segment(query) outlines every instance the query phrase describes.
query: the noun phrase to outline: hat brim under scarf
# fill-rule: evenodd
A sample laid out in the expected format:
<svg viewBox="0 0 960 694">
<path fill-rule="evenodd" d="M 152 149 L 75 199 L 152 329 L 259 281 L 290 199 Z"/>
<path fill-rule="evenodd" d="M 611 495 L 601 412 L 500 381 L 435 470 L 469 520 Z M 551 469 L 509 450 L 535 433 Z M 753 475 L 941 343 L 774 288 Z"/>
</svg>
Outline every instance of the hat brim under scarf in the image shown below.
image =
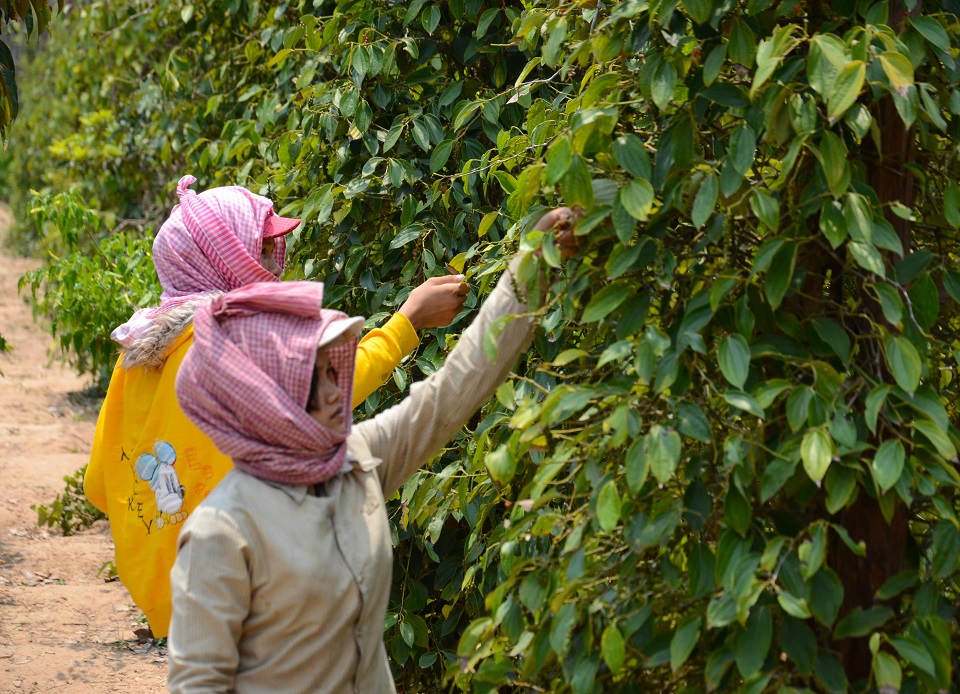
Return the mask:
<svg viewBox="0 0 960 694">
<path fill-rule="evenodd" d="M 350 319 L 344 313 L 322 308 L 323 285 L 314 281 L 253 284 L 217 297 L 196 310 L 194 343 L 177 371 L 176 390 L 180 406 L 187 415 L 240 470 L 265 481 L 291 485 L 312 485 L 327 481 L 343 469 L 351 420 L 350 415 L 357 341 L 353 333 L 326 350 L 343 394 L 344 431 L 336 431 L 318 424 L 306 411 L 317 350 L 325 331 L 336 322 Z"/>
</svg>

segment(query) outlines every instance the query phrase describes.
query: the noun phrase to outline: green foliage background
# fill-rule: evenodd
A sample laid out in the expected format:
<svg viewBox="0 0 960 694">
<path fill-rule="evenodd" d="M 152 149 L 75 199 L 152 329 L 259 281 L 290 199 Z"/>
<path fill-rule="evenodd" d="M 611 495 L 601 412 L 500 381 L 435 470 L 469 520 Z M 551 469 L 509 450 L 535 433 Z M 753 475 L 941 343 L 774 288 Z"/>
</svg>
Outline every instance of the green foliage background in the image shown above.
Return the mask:
<svg viewBox="0 0 960 694">
<path fill-rule="evenodd" d="M 393 595 L 384 634 L 401 691 L 744 691 L 958 691 L 960 521 L 957 412 L 960 190 L 956 183 L 960 105 L 960 5 L 956 1 L 777 3 L 767 0 L 643 0 L 488 4 L 485 0 L 205 2 L 96 4 L 70 10 L 57 43 L 26 67 L 31 93 L 6 155 L 7 193 L 20 213 L 33 208 L 36 227 L 21 226 L 21 243 L 54 255 L 47 269 L 31 278 L 79 368 L 101 374 L 113 359 L 103 339 L 120 315 L 157 298 L 149 257 L 150 230 L 165 217 L 178 176 L 193 172 L 204 187 L 238 183 L 274 198 L 282 214 L 302 216 L 287 277 L 324 279 L 330 303 L 379 321 L 401 302 L 412 285 L 452 264 L 466 269 L 480 301 L 506 256 L 520 245 L 542 249 L 542 263 L 564 268 L 547 300 L 532 350 L 476 421 L 389 504 L 397 545 Z M 466 319 L 426 337 L 418 354 L 363 406 L 368 415 L 394 401 L 409 381 L 433 372 Z M 581 258 L 563 263 L 550 233 L 526 232 L 545 205 L 581 205 Z"/>
</svg>

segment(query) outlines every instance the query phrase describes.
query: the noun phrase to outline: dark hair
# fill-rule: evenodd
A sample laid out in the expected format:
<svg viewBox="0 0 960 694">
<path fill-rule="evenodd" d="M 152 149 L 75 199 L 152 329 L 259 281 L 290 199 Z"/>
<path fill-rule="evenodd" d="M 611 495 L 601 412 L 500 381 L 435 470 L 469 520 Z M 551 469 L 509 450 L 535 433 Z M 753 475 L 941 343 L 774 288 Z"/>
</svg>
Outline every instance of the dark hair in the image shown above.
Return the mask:
<svg viewBox="0 0 960 694">
<path fill-rule="evenodd" d="M 317 392 L 319 381 L 318 370 L 314 364 L 306 408 L 307 413 L 319 409 L 319 403 L 317 400 Z"/>
</svg>

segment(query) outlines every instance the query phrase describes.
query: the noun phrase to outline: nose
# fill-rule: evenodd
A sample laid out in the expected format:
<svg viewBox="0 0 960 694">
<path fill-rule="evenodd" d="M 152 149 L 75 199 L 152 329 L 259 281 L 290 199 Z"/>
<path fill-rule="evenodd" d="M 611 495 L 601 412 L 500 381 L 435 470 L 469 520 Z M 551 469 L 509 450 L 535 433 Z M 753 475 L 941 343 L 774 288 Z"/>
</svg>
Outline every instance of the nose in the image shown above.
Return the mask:
<svg viewBox="0 0 960 694">
<path fill-rule="evenodd" d="M 342 398 L 342 391 L 341 389 L 335 380 L 331 379 L 327 381 L 327 386 L 325 389 L 324 398 L 327 403 L 331 405 L 335 405 L 339 403 Z"/>
<path fill-rule="evenodd" d="M 264 268 L 278 278 L 281 273 L 281 268 L 272 255 L 264 255 L 261 260 L 261 263 Z"/>
</svg>

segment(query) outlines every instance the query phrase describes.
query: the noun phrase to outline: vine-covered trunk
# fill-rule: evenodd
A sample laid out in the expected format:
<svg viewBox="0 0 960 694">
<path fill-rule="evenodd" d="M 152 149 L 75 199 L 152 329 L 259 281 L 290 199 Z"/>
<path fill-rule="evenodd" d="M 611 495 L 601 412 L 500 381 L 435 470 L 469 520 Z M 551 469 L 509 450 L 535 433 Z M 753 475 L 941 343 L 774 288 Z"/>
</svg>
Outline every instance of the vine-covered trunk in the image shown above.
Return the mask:
<svg viewBox="0 0 960 694">
<path fill-rule="evenodd" d="M 839 540 L 832 544 L 832 561 L 844 586 L 844 599 L 840 615 L 841 619 L 857 607 L 868 609 L 876 604 L 878 589 L 890 578 L 905 570 L 909 532 L 907 508 L 898 504 L 889 520 L 884 515 L 876 498 L 862 493 L 855 502 L 840 512 L 838 520 L 856 542 L 863 542 L 866 548 L 865 556 L 858 556 Z M 866 181 L 876 193 L 887 220 L 894 228 L 906 254 L 912 253 L 911 222 L 889 212 L 892 203 L 899 203 L 911 208 L 915 205 L 915 185 L 908 167 L 916 160 L 915 130 L 906 127 L 892 99 L 888 97 L 877 104 L 874 115 L 879 135 L 878 141 L 868 136 L 862 143 L 861 158 L 865 167 Z M 868 637 L 842 640 L 840 648 L 847 676 L 852 682 L 869 679 L 873 663 Z M 895 1 L 890 4 L 890 24 L 900 28 L 907 17 L 901 2 Z M 868 304 L 875 319 L 882 320 L 881 307 L 871 297 L 861 294 L 861 300 Z M 891 375 L 885 368 L 876 375 L 878 383 L 891 380 Z M 920 10 L 922 3 L 917 3 L 916 11 Z M 876 363 L 885 366 L 881 358 Z"/>
</svg>

